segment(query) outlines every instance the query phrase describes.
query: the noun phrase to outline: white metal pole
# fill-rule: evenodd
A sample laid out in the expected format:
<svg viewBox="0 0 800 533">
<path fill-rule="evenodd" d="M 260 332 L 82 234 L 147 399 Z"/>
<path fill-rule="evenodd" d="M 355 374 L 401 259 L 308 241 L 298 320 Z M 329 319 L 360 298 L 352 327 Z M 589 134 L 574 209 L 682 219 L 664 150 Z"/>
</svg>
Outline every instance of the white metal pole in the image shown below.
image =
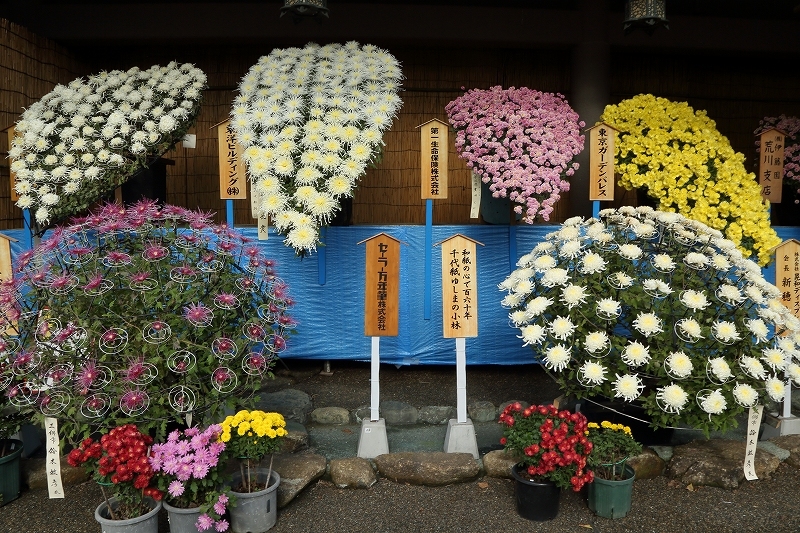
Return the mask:
<svg viewBox="0 0 800 533">
<path fill-rule="evenodd" d="M 465 338 L 461 337 L 456 339 L 456 356 L 457 378 L 457 423 L 467 423 L 467 406 L 466 383 L 466 361 Z"/>
<path fill-rule="evenodd" d="M 786 382 L 785 395 L 783 406 L 783 417 L 788 418 L 792 416 L 791 409 L 791 380 Z"/>
<path fill-rule="evenodd" d="M 379 351 L 380 337 L 376 336 L 373 336 L 371 346 L 371 376 L 370 380 L 371 386 L 371 406 L 370 417 L 371 421 L 379 421 L 379 370 L 380 358 Z"/>
</svg>

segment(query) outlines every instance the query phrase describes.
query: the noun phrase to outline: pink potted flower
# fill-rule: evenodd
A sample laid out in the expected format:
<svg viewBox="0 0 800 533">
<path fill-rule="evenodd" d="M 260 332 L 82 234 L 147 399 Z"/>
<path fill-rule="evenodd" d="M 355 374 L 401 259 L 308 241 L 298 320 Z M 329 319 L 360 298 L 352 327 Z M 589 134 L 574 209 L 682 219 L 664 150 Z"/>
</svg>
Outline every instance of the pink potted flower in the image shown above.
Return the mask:
<svg viewBox="0 0 800 533">
<path fill-rule="evenodd" d="M 150 464 L 157 478 L 158 487 L 165 493 L 164 506 L 169 513 L 170 527 L 173 533 L 183 531 L 205 531 L 213 528 L 220 532 L 227 531 L 230 523 L 222 517 L 226 514 L 229 497 L 223 486 L 222 464 L 219 459 L 226 447 L 225 443 L 220 440 L 222 429 L 218 423 L 203 429 L 193 427 L 181 431 L 175 430 L 170 433 L 166 442 L 153 445 L 149 459 Z"/>
</svg>

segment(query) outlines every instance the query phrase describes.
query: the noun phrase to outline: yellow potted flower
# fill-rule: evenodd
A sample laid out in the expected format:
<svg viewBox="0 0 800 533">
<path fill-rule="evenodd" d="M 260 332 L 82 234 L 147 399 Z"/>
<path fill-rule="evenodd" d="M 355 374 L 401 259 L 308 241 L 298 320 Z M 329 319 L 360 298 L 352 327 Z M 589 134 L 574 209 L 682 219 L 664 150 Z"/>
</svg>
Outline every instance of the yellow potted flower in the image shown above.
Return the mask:
<svg viewBox="0 0 800 533">
<path fill-rule="evenodd" d="M 232 416 L 228 416 L 221 424 L 220 440 L 226 444 L 226 456 L 240 460 L 240 471 L 234 474 L 232 484 L 236 505 L 230 509 L 231 524 L 233 531 L 248 531 L 252 533 L 263 533 L 274 525 L 277 515 L 277 489 L 280 483 L 280 475 L 272 470 L 272 454 L 281 447 L 283 438 L 287 435 L 285 419 L 280 413 L 242 410 Z M 271 457 L 268 469 L 257 466 L 268 453 Z"/>
<path fill-rule="evenodd" d="M 631 507 L 632 489 L 635 473 L 632 467 L 626 464 L 630 457 L 641 452 L 642 447 L 633 437 L 630 427 L 605 420 L 598 424 L 590 421 L 587 426 L 586 435 L 593 446 L 587 462 L 595 474 L 593 483 L 589 485 L 587 497 L 589 508 L 598 515 L 608 518 L 620 518 L 626 516 Z"/>
</svg>

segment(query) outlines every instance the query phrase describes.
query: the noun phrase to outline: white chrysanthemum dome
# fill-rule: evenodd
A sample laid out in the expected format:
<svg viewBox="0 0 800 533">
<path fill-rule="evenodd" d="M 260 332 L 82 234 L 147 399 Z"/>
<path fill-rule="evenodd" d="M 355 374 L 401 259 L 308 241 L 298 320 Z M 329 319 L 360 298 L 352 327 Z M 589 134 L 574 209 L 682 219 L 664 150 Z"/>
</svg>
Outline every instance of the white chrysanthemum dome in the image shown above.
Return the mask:
<svg viewBox="0 0 800 533">
<path fill-rule="evenodd" d="M 276 221 L 275 228 L 286 236 L 285 242 L 301 254 L 315 249 L 319 241 L 318 228 L 328 223 L 338 209 L 340 198 L 350 197 L 357 181 L 380 152 L 383 134 L 389 127 L 401 103 L 397 93 L 402 76 L 397 60 L 387 52 L 376 47 L 354 43 L 321 46 L 311 43 L 303 48 L 275 49 L 267 56 L 261 57 L 242 79 L 231 112 L 231 125 L 241 146 L 264 148 L 259 158 L 244 158 L 248 176 L 259 187 L 262 180 L 277 178 L 286 197 L 284 202 L 260 202 L 260 214 Z M 310 216 L 310 222 L 296 225 L 290 217 L 283 215 L 287 210 Z M 316 193 L 308 197 L 305 187 L 313 187 Z"/>
<path fill-rule="evenodd" d="M 735 245 L 710 228 L 674 213 L 665 213 L 643 208 L 626 208 L 601 210 L 599 219 L 571 219 L 521 258 L 516 269 L 498 286 L 507 293 L 502 304 L 510 307 L 511 325 L 523 331 L 522 337 L 565 392 L 578 397 L 614 398 L 642 405 L 657 426 L 689 425 L 708 430 L 724 428 L 747 407 L 783 399 L 788 380 L 800 386 L 800 322 L 780 301 L 780 290 L 763 278 L 759 266 L 742 257 Z M 525 285 L 518 291 L 520 275 L 524 272 Z M 569 347 L 567 357 L 557 346 Z"/>
</svg>

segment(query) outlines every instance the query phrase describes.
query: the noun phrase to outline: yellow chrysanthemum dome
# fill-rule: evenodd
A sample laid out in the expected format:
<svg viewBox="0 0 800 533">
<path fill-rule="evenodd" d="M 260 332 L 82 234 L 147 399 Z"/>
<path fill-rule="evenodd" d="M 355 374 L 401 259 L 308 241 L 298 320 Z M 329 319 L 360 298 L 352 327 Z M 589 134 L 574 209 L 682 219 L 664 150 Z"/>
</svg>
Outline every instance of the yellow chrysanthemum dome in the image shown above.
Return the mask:
<svg viewBox="0 0 800 533">
<path fill-rule="evenodd" d="M 620 131 L 616 146 L 616 167 L 619 185 L 627 189 L 644 188 L 650 197 L 658 202 L 658 210 L 676 212 L 722 232 L 727 238 L 734 242 L 745 257 L 755 256 L 762 266 L 770 262 L 772 249 L 782 242 L 770 225 L 768 205 L 763 201 L 755 175 L 745 170 L 743 154 L 734 151 L 727 138 L 716 129 L 716 125 L 702 109 L 696 111 L 685 102 L 675 102 L 648 94 L 641 94 L 616 104 L 607 106 L 599 119 Z"/>
</svg>

